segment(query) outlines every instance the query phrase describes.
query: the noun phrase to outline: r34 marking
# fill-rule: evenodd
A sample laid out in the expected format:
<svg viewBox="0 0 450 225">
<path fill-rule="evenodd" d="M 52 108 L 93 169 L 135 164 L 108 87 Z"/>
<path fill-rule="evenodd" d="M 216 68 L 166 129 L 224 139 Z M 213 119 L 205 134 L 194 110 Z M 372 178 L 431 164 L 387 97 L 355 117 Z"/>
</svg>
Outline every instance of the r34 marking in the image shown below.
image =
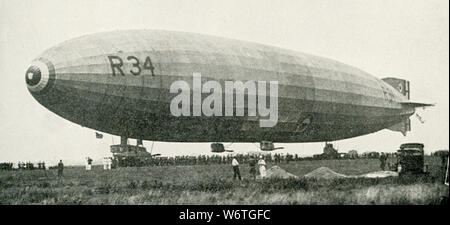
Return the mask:
<svg viewBox="0 0 450 225">
<path fill-rule="evenodd" d="M 155 69 L 149 56 L 146 57 L 144 62 L 142 66 L 142 68 L 139 59 L 135 56 L 129 56 L 125 59 L 130 62 L 132 67 L 128 72 L 133 75 L 135 76 L 139 76 L 143 70 L 149 70 L 151 71 L 151 75 L 154 76 L 154 69 Z M 122 58 L 118 56 L 108 56 L 108 60 L 109 60 L 113 76 L 117 76 L 116 72 L 120 73 L 123 77 L 125 74 L 123 70 L 122 71 L 123 62 Z"/>
</svg>

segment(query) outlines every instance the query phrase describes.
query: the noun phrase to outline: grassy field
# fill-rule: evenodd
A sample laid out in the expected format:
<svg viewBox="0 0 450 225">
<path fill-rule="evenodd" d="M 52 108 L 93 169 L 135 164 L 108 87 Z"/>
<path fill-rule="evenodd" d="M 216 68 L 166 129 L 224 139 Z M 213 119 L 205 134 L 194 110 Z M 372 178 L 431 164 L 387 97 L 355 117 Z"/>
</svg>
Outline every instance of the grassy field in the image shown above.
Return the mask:
<svg viewBox="0 0 450 225">
<path fill-rule="evenodd" d="M 269 179 L 252 181 L 250 178 L 248 165 L 240 165 L 243 181 L 233 181 L 231 165 L 166 166 L 158 167 L 122 168 L 104 171 L 99 167 L 94 167 L 92 171 L 85 171 L 83 167 L 69 167 L 64 170 L 64 179 L 57 180 L 57 170 L 43 171 L 0 171 L 0 204 L 259 204 L 414 204 L 440 204 L 443 197 L 448 197 L 449 191 L 448 186 L 442 184 L 443 177 L 440 171 L 440 158 L 427 157 L 426 162 L 430 167 L 430 176 L 413 176 L 393 177 L 377 179 L 355 178 L 329 180 L 313 179 Z M 301 176 L 321 166 L 325 166 L 337 172 L 349 175 L 356 175 L 379 170 L 379 161 L 375 159 L 360 159 L 356 160 L 319 160 L 291 162 L 277 165 L 291 173 Z M 275 165 L 270 163 L 267 168 Z"/>
</svg>

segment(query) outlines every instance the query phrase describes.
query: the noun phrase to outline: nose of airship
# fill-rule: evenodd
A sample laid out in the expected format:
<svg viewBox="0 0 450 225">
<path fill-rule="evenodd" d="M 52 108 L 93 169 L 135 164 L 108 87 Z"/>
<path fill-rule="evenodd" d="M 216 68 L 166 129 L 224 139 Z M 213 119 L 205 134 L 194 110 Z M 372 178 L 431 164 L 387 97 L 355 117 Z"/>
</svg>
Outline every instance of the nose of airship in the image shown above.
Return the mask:
<svg viewBox="0 0 450 225">
<path fill-rule="evenodd" d="M 37 94 L 37 95 L 46 93 L 52 87 L 55 80 L 55 72 L 53 64 L 49 61 L 41 58 L 33 61 L 28 68 L 25 74 L 25 79 L 28 90 L 34 95 Z"/>
</svg>

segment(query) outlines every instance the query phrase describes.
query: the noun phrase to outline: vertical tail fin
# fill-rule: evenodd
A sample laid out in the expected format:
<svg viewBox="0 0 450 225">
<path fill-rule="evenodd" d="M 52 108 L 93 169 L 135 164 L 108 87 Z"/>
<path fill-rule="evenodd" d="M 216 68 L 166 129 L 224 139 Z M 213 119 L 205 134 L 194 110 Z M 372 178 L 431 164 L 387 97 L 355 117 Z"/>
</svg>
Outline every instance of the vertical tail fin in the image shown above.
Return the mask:
<svg viewBox="0 0 450 225">
<path fill-rule="evenodd" d="M 383 78 L 382 80 L 388 84 L 393 87 L 403 95 L 407 97 L 407 99 L 410 99 L 410 92 L 409 81 L 401 79 L 389 77 L 387 78 Z"/>
</svg>

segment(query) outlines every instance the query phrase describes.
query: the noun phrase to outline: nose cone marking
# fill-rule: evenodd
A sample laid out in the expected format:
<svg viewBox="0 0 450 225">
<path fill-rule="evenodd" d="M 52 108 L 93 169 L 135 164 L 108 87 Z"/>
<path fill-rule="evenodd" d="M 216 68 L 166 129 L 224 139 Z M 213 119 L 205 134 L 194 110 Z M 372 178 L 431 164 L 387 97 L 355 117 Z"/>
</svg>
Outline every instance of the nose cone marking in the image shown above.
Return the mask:
<svg viewBox="0 0 450 225">
<path fill-rule="evenodd" d="M 26 73 L 26 83 L 30 86 L 34 86 L 38 84 L 41 79 L 41 72 L 39 68 L 35 66 L 30 66 Z"/>
<path fill-rule="evenodd" d="M 25 79 L 27 86 L 29 90 L 32 94 L 41 94 L 45 93 L 52 87 L 55 80 L 55 70 L 53 64 L 49 61 L 45 59 L 41 58 L 40 59 L 33 61 L 30 65 L 25 75 Z"/>
</svg>

